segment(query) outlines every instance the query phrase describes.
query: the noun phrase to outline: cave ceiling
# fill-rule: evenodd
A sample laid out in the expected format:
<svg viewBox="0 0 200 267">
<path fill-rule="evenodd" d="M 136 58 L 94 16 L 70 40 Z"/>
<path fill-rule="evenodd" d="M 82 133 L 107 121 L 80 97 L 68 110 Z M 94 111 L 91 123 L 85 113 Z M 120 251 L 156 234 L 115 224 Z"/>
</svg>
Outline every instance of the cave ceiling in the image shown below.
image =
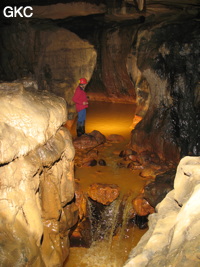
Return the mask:
<svg viewBox="0 0 200 267">
<path fill-rule="evenodd" d="M 75 17 L 93 15 L 103 15 L 106 22 L 107 21 L 112 20 L 117 21 L 131 19 L 137 19 L 141 17 L 141 16 L 146 17 L 153 16 L 151 15 L 157 16 L 169 14 L 180 14 L 190 15 L 199 14 L 200 0 L 176 0 L 172 1 L 166 0 L 102 0 L 86 0 L 84 1 L 76 0 L 17 0 L 19 1 L 12 0 L 7 0 L 0 3 L 1 10 L 6 6 L 33 6 L 33 18 L 46 19 L 54 19 L 52 20 L 65 19 L 71 17 Z"/>
</svg>

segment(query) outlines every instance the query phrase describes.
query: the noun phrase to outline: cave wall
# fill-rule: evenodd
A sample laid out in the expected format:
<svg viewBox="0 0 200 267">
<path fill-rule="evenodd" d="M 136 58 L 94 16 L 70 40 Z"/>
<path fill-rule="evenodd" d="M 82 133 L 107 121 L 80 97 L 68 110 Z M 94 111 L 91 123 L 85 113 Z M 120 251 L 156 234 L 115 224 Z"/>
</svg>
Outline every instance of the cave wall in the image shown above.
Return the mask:
<svg viewBox="0 0 200 267">
<path fill-rule="evenodd" d="M 0 264 L 3 266 L 62 266 L 69 253 L 69 231 L 77 221 L 78 211 L 74 201 L 74 149 L 69 131 L 61 126 L 67 121 L 67 113 L 66 104 L 63 98 L 54 95 L 37 89 L 33 87 L 36 82 L 27 82 L 1 83 L 0 86 L 1 114 L 0 131 L 1 142 L 0 167 L 1 186 L 0 195 L 0 215 L 1 219 L 0 224 Z"/>
<path fill-rule="evenodd" d="M 86 40 L 81 39 L 74 33 L 64 28 L 58 27 L 50 21 L 35 21 L 24 23 L 19 23 L 13 24 L 3 27 L 0 39 L 0 49 L 1 53 L 0 66 L 0 79 L 3 81 L 11 81 L 23 78 L 32 78 L 36 80 L 40 90 L 46 90 L 64 98 L 68 104 L 69 116 L 75 112 L 74 104 L 71 99 L 80 77 L 85 77 L 89 80 L 91 77 L 96 61 L 96 51 L 93 45 Z"/>
<path fill-rule="evenodd" d="M 146 114 L 143 119 L 136 127 L 133 131 L 131 140 L 132 146 L 136 151 L 149 150 L 158 153 L 160 157 L 166 160 L 174 160 L 176 163 L 182 157 L 186 155 L 199 155 L 200 151 L 199 136 L 200 123 L 199 118 L 199 97 L 196 97 L 196 92 L 199 91 L 199 68 L 200 64 L 199 57 L 199 39 L 200 35 L 198 23 L 194 18 L 186 21 L 180 19 L 169 23 L 165 22 L 146 25 L 143 25 L 138 32 L 136 44 L 132 51 L 137 60 L 137 67 L 140 72 L 139 81 L 133 76 L 139 90 L 143 91 L 142 87 L 144 83 L 148 84 L 150 100 L 146 109 Z M 139 106 L 138 115 L 143 114 Z M 130 74 L 135 74 L 131 70 Z"/>
<path fill-rule="evenodd" d="M 171 266 L 175 267 L 182 266 L 194 266 L 196 267 L 200 265 L 199 253 L 200 251 L 199 245 L 200 237 L 199 232 L 200 216 L 199 211 L 200 191 L 200 167 L 200 157 L 183 157 L 178 165 L 174 184 L 174 190 L 170 191 L 163 200 L 156 207 L 156 213 L 149 215 L 149 229 L 140 240 L 136 247 L 132 249 L 129 259 L 124 266 L 129 267 L 137 266 L 138 267 L 149 267 L 153 266 L 157 267 L 164 266 Z"/>
<path fill-rule="evenodd" d="M 92 92 L 104 93 L 107 97 L 107 101 L 117 102 L 118 101 L 127 103 L 130 102 L 134 103 L 136 98 L 135 89 L 134 85 L 130 79 L 129 74 L 127 70 L 126 63 L 127 58 L 132 42 L 132 37 L 137 27 L 134 28 L 135 20 L 133 24 L 130 22 L 128 28 L 127 25 L 129 23 L 111 23 L 105 27 L 99 34 L 96 43 L 100 42 L 97 49 L 97 63 L 88 88 L 89 93 Z"/>
</svg>

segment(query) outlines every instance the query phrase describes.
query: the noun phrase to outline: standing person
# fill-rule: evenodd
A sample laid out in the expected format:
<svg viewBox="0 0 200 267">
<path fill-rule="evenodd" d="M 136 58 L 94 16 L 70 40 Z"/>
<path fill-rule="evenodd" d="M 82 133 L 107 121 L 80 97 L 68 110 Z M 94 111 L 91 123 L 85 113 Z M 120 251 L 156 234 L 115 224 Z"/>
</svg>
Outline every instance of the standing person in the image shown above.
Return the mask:
<svg viewBox="0 0 200 267">
<path fill-rule="evenodd" d="M 88 106 L 88 99 L 85 90 L 86 84 L 87 86 L 87 81 L 85 78 L 81 78 L 79 81 L 79 85 L 76 89 L 76 90 L 72 99 L 74 102 L 78 113 L 77 130 L 77 135 L 78 137 L 85 133 L 85 125 L 86 113 L 86 109 Z"/>
</svg>

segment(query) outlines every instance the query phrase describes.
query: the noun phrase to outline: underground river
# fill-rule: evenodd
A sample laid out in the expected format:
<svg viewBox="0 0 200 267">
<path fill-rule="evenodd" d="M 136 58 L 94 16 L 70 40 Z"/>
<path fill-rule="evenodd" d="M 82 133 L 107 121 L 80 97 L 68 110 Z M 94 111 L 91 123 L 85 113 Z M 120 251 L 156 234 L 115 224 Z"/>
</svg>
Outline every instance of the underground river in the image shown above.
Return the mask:
<svg viewBox="0 0 200 267">
<path fill-rule="evenodd" d="M 115 184 L 120 187 L 120 195 L 113 205 L 112 211 L 108 209 L 106 213 L 111 213 L 110 218 L 108 215 L 99 222 L 100 225 L 107 220 L 114 225 L 120 202 L 125 194 L 128 196 L 124 207 L 122 223 L 120 230 L 113 236 L 113 227 L 108 227 L 108 231 L 110 231 L 108 238 L 92 242 L 91 248 L 79 247 L 70 247 L 70 255 L 64 266 L 69 267 L 121 267 L 125 262 L 131 249 L 136 245 L 141 237 L 147 230 L 142 230 L 135 226 L 127 227 L 126 222 L 126 218 L 130 209 L 132 199 L 140 193 L 146 182 L 146 181 L 139 176 L 139 171 L 132 171 L 127 168 L 121 168 L 116 164 L 120 161 L 119 153 L 127 147 L 130 141 L 131 126 L 133 121 L 135 110 L 134 104 L 120 104 L 101 102 L 91 102 L 87 111 L 86 128 L 86 132 L 89 133 L 94 130 L 98 130 L 107 137 L 109 134 L 114 134 L 122 135 L 125 140 L 119 143 L 110 142 L 106 142 L 99 150 L 100 157 L 106 161 L 106 166 L 101 166 L 97 165 L 92 167 L 75 167 L 75 181 L 79 181 L 80 186 L 83 191 L 87 192 L 89 186 L 94 183 Z M 71 130 L 74 139 L 76 132 L 75 122 Z"/>
</svg>

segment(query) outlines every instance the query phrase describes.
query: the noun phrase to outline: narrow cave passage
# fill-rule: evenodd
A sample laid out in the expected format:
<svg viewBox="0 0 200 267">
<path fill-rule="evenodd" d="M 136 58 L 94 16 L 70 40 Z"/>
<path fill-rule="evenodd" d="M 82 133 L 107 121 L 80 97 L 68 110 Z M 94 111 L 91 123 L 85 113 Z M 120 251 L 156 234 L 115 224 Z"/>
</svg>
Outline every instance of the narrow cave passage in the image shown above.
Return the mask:
<svg viewBox="0 0 200 267">
<path fill-rule="evenodd" d="M 106 166 L 97 165 L 92 167 L 78 165 L 79 155 L 75 159 L 75 181 L 79 186 L 79 191 L 83 191 L 87 195 L 89 186 L 96 183 L 105 184 L 113 184 L 118 186 L 121 194 L 111 204 L 106 206 L 92 201 L 88 197 L 87 216 L 82 220 L 89 220 L 89 224 L 80 222 L 75 232 L 81 235 L 79 231 L 91 233 L 78 237 L 79 240 L 74 241 L 74 234 L 72 234 L 71 241 L 70 255 L 64 267 L 78 267 L 82 266 L 91 267 L 97 267 L 110 266 L 121 267 L 125 262 L 131 249 L 136 245 L 140 238 L 146 231 L 146 229 L 139 229 L 136 225 L 128 223 L 131 207 L 131 202 L 141 191 L 146 181 L 139 176 L 139 170 L 132 171 L 126 167 L 122 168 L 119 164 L 120 160 L 119 153 L 128 146 L 130 139 L 130 135 L 135 109 L 134 104 L 126 104 L 91 101 L 87 111 L 86 128 L 86 132 L 89 133 L 96 129 L 107 137 L 112 134 L 122 135 L 125 139 L 120 142 L 112 142 L 106 141 L 106 143 L 98 147 L 98 158 L 105 159 Z M 92 209 L 95 209 L 93 205 L 97 205 L 97 213 L 99 206 L 104 209 L 97 216 L 97 221 L 92 227 L 93 219 Z M 71 130 L 74 139 L 76 134 L 75 123 Z M 119 223 L 120 227 L 116 228 Z M 76 151 L 77 155 L 80 151 Z"/>
</svg>

